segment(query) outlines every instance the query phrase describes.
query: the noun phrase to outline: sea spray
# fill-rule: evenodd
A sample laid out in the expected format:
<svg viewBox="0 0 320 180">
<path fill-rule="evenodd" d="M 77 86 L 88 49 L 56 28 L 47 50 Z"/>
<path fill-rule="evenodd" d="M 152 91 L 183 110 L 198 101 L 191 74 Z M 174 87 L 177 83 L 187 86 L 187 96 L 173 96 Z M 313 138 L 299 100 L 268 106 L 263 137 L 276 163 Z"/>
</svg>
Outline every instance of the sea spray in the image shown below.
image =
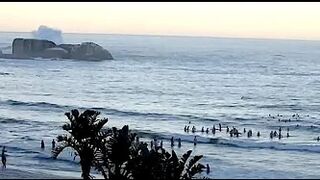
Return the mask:
<svg viewBox="0 0 320 180">
<path fill-rule="evenodd" d="M 39 39 L 44 39 L 52 41 L 56 43 L 56 44 L 60 44 L 63 43 L 62 31 L 58 29 L 52 28 L 44 25 L 40 25 L 37 30 L 33 31 L 32 34 L 34 38 Z"/>
</svg>

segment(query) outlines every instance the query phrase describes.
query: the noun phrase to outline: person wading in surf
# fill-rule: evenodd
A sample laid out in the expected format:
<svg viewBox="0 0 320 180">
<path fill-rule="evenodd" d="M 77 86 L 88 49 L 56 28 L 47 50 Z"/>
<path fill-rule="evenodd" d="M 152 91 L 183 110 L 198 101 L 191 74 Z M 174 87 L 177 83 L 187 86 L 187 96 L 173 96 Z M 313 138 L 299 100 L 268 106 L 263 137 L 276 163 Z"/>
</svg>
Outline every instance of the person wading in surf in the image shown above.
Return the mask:
<svg viewBox="0 0 320 180">
<path fill-rule="evenodd" d="M 5 149 L 5 145 L 2 150 L 2 157 L 1 155 L 2 159 L 3 169 L 6 169 L 6 153 L 5 155 L 6 150 Z"/>
</svg>

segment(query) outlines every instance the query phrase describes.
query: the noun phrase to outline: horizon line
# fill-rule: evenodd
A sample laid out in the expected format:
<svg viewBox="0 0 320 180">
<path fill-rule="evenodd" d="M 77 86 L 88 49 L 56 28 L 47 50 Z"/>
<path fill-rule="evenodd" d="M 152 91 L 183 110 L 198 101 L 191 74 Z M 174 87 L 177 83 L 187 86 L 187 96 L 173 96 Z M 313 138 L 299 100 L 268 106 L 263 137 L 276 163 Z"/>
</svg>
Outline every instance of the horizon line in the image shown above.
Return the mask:
<svg viewBox="0 0 320 180">
<path fill-rule="evenodd" d="M 304 39 L 286 38 L 272 38 L 254 37 L 238 37 L 226 36 L 222 36 L 198 35 L 179 35 L 161 34 L 139 34 L 113 33 L 103 33 L 85 32 L 62 32 L 62 34 L 73 34 L 92 35 L 109 35 L 136 36 L 151 36 L 170 37 L 178 37 L 197 38 L 216 38 L 235 39 L 243 39 L 262 40 L 280 40 L 299 41 L 320 41 L 320 39 Z M 32 31 L 28 32 L 24 31 L 0 31 L 0 33 L 32 33 Z"/>
</svg>

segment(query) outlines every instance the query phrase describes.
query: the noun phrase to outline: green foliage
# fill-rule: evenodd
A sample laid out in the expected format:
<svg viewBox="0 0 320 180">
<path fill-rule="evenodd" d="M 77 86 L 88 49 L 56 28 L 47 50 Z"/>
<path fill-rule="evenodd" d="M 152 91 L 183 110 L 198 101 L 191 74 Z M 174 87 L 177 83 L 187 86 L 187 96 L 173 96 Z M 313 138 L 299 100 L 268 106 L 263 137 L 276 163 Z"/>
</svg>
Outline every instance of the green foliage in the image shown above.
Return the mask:
<svg viewBox="0 0 320 180">
<path fill-rule="evenodd" d="M 76 151 L 80 158 L 80 162 L 82 170 L 82 177 L 85 179 L 91 179 L 90 172 L 91 166 L 93 166 L 97 150 L 96 146 L 100 143 L 100 141 L 106 137 L 106 134 L 101 132 L 102 127 L 107 123 L 108 119 L 98 119 L 97 116 L 101 113 L 93 110 L 87 110 L 80 114 L 78 110 L 72 110 L 71 113 L 65 113 L 69 121 L 61 127 L 70 134 L 61 135 L 56 138 L 59 144 L 52 152 L 53 158 L 57 158 L 58 156 L 65 148 L 70 147 Z"/>
<path fill-rule="evenodd" d="M 87 179 L 91 178 L 90 171 L 91 167 L 95 167 L 106 179 L 192 179 L 195 175 L 203 172 L 205 166 L 197 162 L 204 156 L 196 156 L 190 158 L 192 151 L 188 151 L 179 158 L 173 150 L 171 154 L 162 148 L 152 149 L 148 149 L 147 143 L 135 141 L 136 134 L 130 133 L 127 125 L 120 129 L 114 128 L 107 130 L 102 129 L 104 125 L 108 122 L 108 119 L 98 119 L 99 112 L 92 110 L 87 110 L 80 114 L 78 110 L 72 110 L 71 113 L 65 113 L 69 121 L 61 127 L 69 133 L 56 137 L 59 144 L 52 152 L 53 158 L 57 158 L 60 153 L 67 147 L 73 148 L 78 154 L 80 158 L 80 163 L 82 170 L 82 178 Z"/>
</svg>

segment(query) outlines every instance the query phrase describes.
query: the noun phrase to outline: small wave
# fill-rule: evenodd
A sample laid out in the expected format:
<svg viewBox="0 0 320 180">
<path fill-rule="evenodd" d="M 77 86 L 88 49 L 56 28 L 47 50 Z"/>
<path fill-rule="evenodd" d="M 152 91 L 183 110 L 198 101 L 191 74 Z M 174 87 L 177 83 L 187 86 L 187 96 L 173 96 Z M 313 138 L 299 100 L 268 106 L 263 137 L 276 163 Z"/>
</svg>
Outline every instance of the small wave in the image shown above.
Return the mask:
<svg viewBox="0 0 320 180">
<path fill-rule="evenodd" d="M 274 75 L 279 75 L 282 76 L 280 75 L 291 76 L 320 76 L 320 73 L 297 73 L 294 72 L 290 73 L 274 73 Z"/>
<path fill-rule="evenodd" d="M 4 104 L 5 104 L 13 106 L 21 106 L 38 107 L 53 108 L 57 109 L 68 108 L 71 106 L 65 106 L 51 103 L 43 102 L 27 102 L 12 100 L 7 100 L 1 103 Z"/>
<path fill-rule="evenodd" d="M 218 119 L 207 117 L 202 117 L 193 115 L 183 114 L 176 114 L 158 113 L 146 112 L 124 111 L 116 109 L 99 107 L 88 108 L 86 107 L 76 107 L 72 106 L 55 104 L 46 102 L 27 102 L 12 100 L 7 100 L 5 101 L 0 103 L 1 104 L 15 106 L 21 106 L 43 108 L 48 108 L 50 111 L 55 110 L 63 111 L 61 110 L 82 109 L 91 109 L 107 113 L 107 114 L 119 116 L 126 116 L 124 117 L 132 116 L 139 117 L 139 116 L 144 117 L 155 118 L 152 120 L 171 120 L 192 121 L 219 121 Z"/>
<path fill-rule="evenodd" d="M 10 123 L 17 124 L 22 124 L 31 125 L 31 123 L 26 120 L 19 119 L 9 118 L 0 117 L 0 124 L 12 124 Z"/>
<path fill-rule="evenodd" d="M 225 145 L 233 147 L 243 148 L 247 149 L 248 148 L 269 149 L 279 150 L 286 151 L 295 151 L 306 152 L 319 153 L 320 151 L 320 145 L 295 144 L 291 144 L 278 142 L 264 142 L 238 141 L 229 141 L 225 139 L 221 139 L 218 144 Z"/>
</svg>

